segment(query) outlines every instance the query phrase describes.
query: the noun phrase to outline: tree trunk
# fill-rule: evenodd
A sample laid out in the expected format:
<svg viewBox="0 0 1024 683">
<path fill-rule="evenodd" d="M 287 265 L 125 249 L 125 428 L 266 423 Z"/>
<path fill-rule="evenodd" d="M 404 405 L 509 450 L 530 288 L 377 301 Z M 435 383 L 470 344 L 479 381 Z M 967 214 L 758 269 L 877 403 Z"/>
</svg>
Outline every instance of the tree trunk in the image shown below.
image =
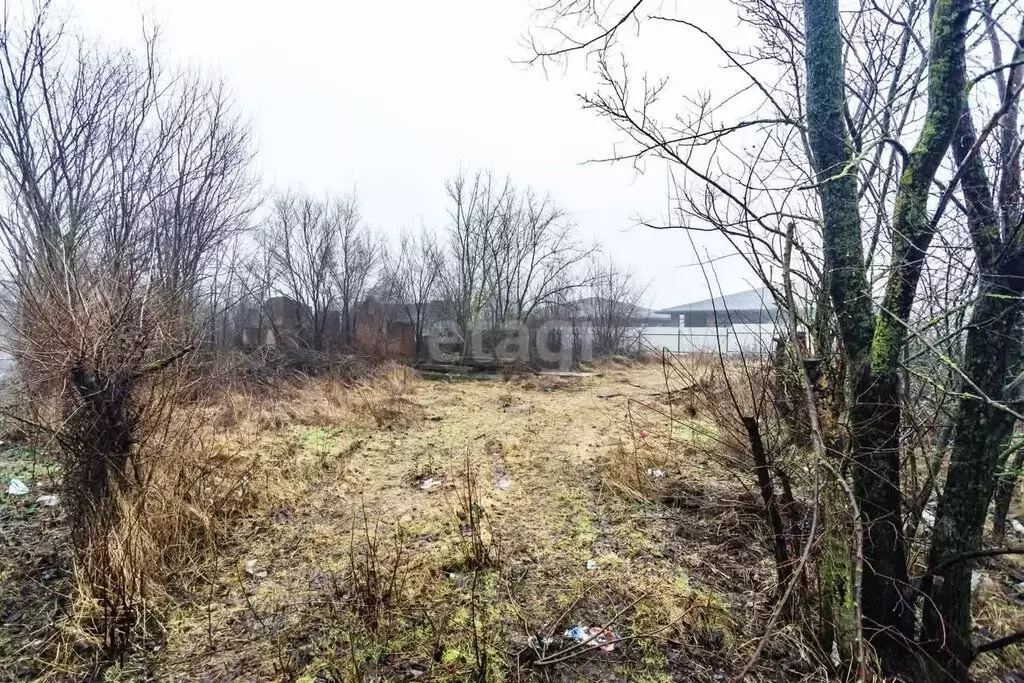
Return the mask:
<svg viewBox="0 0 1024 683">
<path fill-rule="evenodd" d="M 754 463 L 754 471 L 765 508 L 765 516 L 773 537 L 773 546 L 777 575 L 777 596 L 781 597 L 792 574 L 792 568 L 787 547 L 785 529 L 779 508 L 778 500 L 775 494 L 766 452 L 756 417 L 746 416 L 742 418 L 747 432 Z"/>
<path fill-rule="evenodd" d="M 930 677 L 940 680 L 968 681 L 968 668 L 973 655 L 970 639 L 971 619 L 971 564 L 956 559 L 981 547 L 986 514 L 994 492 L 997 468 L 1013 429 L 1014 419 L 1003 407 L 1010 366 L 1020 359 L 1021 341 L 1019 323 L 1024 277 L 1024 251 L 1020 231 L 1002 234 L 984 162 L 974 151 L 978 141 L 971 114 L 965 103 L 962 108 L 952 148 L 961 176 L 961 188 L 967 210 L 967 221 L 979 274 L 978 292 L 967 328 L 964 355 L 960 367 L 964 377 L 956 412 L 949 467 L 937 512 L 929 560 L 930 596 L 924 601 L 922 643 L 926 652 L 925 668 Z"/>
<path fill-rule="evenodd" d="M 876 652 L 886 674 L 906 673 L 907 655 L 913 632 L 913 611 L 903 592 L 909 581 L 907 566 L 901 506 L 899 432 L 901 415 L 899 399 L 899 381 L 897 377 L 879 377 L 863 371 L 856 381 L 851 409 L 852 475 L 854 490 L 864 522 L 862 604 L 865 638 Z"/>
<path fill-rule="evenodd" d="M 899 449 L 901 392 L 899 366 L 907 338 L 906 327 L 927 251 L 935 231 L 928 213 L 928 196 L 937 170 L 950 146 L 963 108 L 966 89 L 964 32 L 970 9 L 970 0 L 937 0 L 933 1 L 928 78 L 928 107 L 918 141 L 907 158 L 893 208 L 891 275 L 876 319 L 866 275 L 858 201 L 857 167 L 847 132 L 842 33 L 838 0 L 804 0 L 807 85 L 807 123 L 823 218 L 823 244 L 827 279 L 837 318 L 848 372 L 850 447 L 854 488 L 864 527 L 862 628 L 886 675 L 907 675 L 912 669 L 913 612 L 903 593 L 908 581 L 902 522 Z M 825 596 L 844 593 L 824 586 Z"/>
<path fill-rule="evenodd" d="M 993 523 L 993 540 L 995 545 L 1000 545 L 1004 542 L 1006 533 L 1006 524 L 1010 508 L 1024 462 L 1024 445 L 1019 444 L 1013 456 L 1001 469 L 997 480 L 994 500 Z"/>
<path fill-rule="evenodd" d="M 903 639 L 911 634 L 910 613 L 901 607 L 900 587 L 907 583 L 899 500 L 899 459 L 898 450 L 899 408 L 898 377 L 878 378 L 872 371 L 872 341 L 876 326 L 872 312 L 863 259 L 856 176 L 847 168 L 853 162 L 843 115 L 845 104 L 841 35 L 837 0 L 805 0 L 807 43 L 808 119 L 818 178 L 822 180 L 820 197 L 824 219 L 824 246 L 829 283 L 849 367 L 851 450 L 854 484 L 865 526 L 863 611 L 865 636 L 875 648 L 886 672 L 897 670 L 896 663 L 905 660 L 906 648 Z M 826 573 L 842 585 L 823 586 L 823 599 L 842 601 L 825 609 L 835 616 L 849 612 L 850 588 L 847 571 Z M 840 643 L 840 650 L 853 650 L 849 643 Z"/>
<path fill-rule="evenodd" d="M 1005 279 L 1016 291 L 999 286 L 999 282 L 984 282 L 969 324 L 962 369 L 974 387 L 965 381 L 959 402 L 945 488 L 938 507 L 929 564 L 932 583 L 930 600 L 925 600 L 923 644 L 928 655 L 926 667 L 934 680 L 968 681 L 968 669 L 973 653 L 970 637 L 971 623 L 971 563 L 955 560 L 964 554 L 981 548 L 985 518 L 994 490 L 999 457 L 1012 432 L 1014 418 L 996 403 L 1001 400 L 1010 364 L 1020 356 L 1020 340 L 1015 331 L 1020 311 L 1021 277 Z M 988 400 L 978 397 L 979 390 Z"/>
</svg>

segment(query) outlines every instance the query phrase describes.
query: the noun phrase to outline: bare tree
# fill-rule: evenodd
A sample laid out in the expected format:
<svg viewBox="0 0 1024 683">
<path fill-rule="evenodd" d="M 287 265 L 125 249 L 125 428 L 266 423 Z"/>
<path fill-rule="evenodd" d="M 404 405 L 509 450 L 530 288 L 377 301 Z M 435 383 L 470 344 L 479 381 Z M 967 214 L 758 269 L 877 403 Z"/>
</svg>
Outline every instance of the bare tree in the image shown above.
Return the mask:
<svg viewBox="0 0 1024 683">
<path fill-rule="evenodd" d="M 595 262 L 589 278 L 591 284 L 587 290 L 591 295 L 585 299 L 593 342 L 593 349 L 596 354 L 633 353 L 641 351 L 641 341 L 648 314 L 641 304 L 645 296 L 645 289 L 637 284 L 632 272 L 619 268 L 610 260 L 606 262 Z"/>
<path fill-rule="evenodd" d="M 423 227 L 417 234 L 405 232 L 401 235 L 399 249 L 394 261 L 387 267 L 394 281 L 395 297 L 413 328 L 416 354 L 418 357 L 422 352 L 429 312 L 433 300 L 439 292 L 444 258 L 434 233 Z"/>
<path fill-rule="evenodd" d="M 734 3 L 743 22 L 758 32 L 756 45 L 733 47 L 685 15 L 657 2 L 567 0 L 547 6 L 548 29 L 530 41 L 537 61 L 568 58 L 577 52 L 593 54 L 601 84 L 583 103 L 624 135 L 629 145 L 607 159 L 640 165 L 657 159 L 668 164 L 677 180 L 675 214 L 650 226 L 717 233 L 727 239 L 788 312 L 810 327 L 833 386 L 847 387 L 822 404 L 845 429 L 828 435 L 828 460 L 817 463 L 840 490 L 851 477 L 851 494 L 832 498 L 847 501 L 857 523 L 828 523 L 848 549 L 845 561 L 827 537 L 822 544 L 823 605 L 830 631 L 864 669 L 862 633 L 889 675 L 912 675 L 914 653 L 930 661 L 924 670 L 964 681 L 974 653 L 1006 645 L 1006 638 L 976 649 L 970 645 L 970 564 L 962 559 L 977 552 L 996 473 L 1013 451 L 1006 447 L 1016 416 L 1007 387 L 1019 362 L 1019 185 L 1020 8 L 1014 2 L 853 2 L 830 0 L 741 0 Z M 649 24 L 675 28 L 706 42 L 744 83 L 724 98 L 678 96 L 666 76 L 635 78 L 623 57 Z M 923 639 L 915 643 L 915 591 L 911 587 L 904 506 L 916 511 L 938 490 L 942 499 L 931 550 L 927 592 Z M 793 307 L 777 286 L 779 271 L 786 272 L 787 289 L 805 287 L 813 307 Z M 863 604 L 848 601 L 851 584 L 863 595 Z M 922 418 L 926 411 L 941 421 L 934 431 Z M 948 456 L 952 473 L 942 481 L 942 465 Z"/>
<path fill-rule="evenodd" d="M 597 248 L 584 249 L 576 239 L 573 228 L 564 211 L 556 205 L 550 197 L 539 198 L 529 189 L 522 191 L 510 187 L 499 210 L 499 229 L 486 246 L 485 257 L 491 262 L 487 269 L 491 282 L 487 289 L 491 297 L 487 307 L 493 325 L 497 326 L 507 322 L 525 322 L 538 307 L 549 304 L 562 294 L 583 288 L 587 281 L 582 267 Z"/>
<path fill-rule="evenodd" d="M 172 290 L 195 288 L 214 265 L 222 247 L 247 227 L 247 221 L 255 206 L 253 202 L 254 176 L 247 171 L 252 154 L 248 131 L 233 112 L 224 85 L 211 86 L 194 77 L 187 77 L 181 82 L 179 94 L 164 107 L 159 100 L 157 115 L 166 129 L 175 131 L 164 151 L 168 162 L 152 170 L 163 175 L 155 181 L 169 190 L 155 198 L 146 208 L 151 215 L 152 247 L 159 275 Z"/>
<path fill-rule="evenodd" d="M 337 234 L 334 279 L 338 298 L 341 308 L 341 331 L 343 343 L 350 348 L 353 344 L 356 319 L 358 308 L 371 283 L 373 274 L 381 259 L 382 251 L 382 240 L 370 232 L 361 220 L 355 195 L 334 201 L 329 218 Z"/>
<path fill-rule="evenodd" d="M 262 241 L 273 269 L 277 288 L 291 300 L 290 305 L 295 308 L 293 318 L 300 329 L 309 329 L 309 340 L 301 340 L 317 350 L 324 350 L 328 313 L 336 301 L 337 293 L 335 285 L 338 232 L 330 202 L 294 193 L 284 193 L 274 199 L 272 216 L 264 227 Z"/>
<path fill-rule="evenodd" d="M 581 289 L 587 284 L 585 264 L 597 247 L 585 248 L 575 237 L 574 228 L 563 210 L 548 197 L 541 198 L 529 189 L 519 191 L 508 178 L 498 186 L 490 172 L 478 172 L 471 179 L 464 174 L 449 181 L 448 192 L 451 200 L 448 248 L 442 286 L 453 307 L 460 332 L 467 341 L 473 329 L 482 326 L 494 331 L 507 324 L 524 324 L 537 309 L 564 299 L 570 293 Z"/>
<path fill-rule="evenodd" d="M 450 200 L 447 253 L 441 283 L 446 297 L 451 303 L 458 331 L 467 345 L 473 329 L 480 321 L 489 297 L 488 286 L 492 279 L 491 268 L 494 260 L 487 258 L 488 247 L 499 231 L 501 211 L 512 189 L 509 180 L 498 186 L 491 173 L 478 172 L 471 178 L 462 173 L 447 182 L 446 189 Z"/>
<path fill-rule="evenodd" d="M 112 549 L 111 543 L 127 543 L 133 536 L 111 539 L 125 509 L 141 509 L 151 483 L 150 442 L 172 431 L 177 407 L 192 379 L 183 366 L 204 332 L 197 318 L 202 284 L 210 275 L 219 250 L 244 226 L 251 207 L 248 137 L 221 90 L 161 68 L 151 39 L 140 56 L 129 51 L 107 52 L 85 44 L 52 19 L 46 4 L 21 22 L 6 11 L 0 35 L 0 242 L 13 293 L 13 306 L 2 311 L 5 347 L 16 360 L 21 389 L 31 396 L 35 422 L 57 445 L 77 564 L 103 610 L 107 652 L 120 651 L 139 617 L 146 581 L 120 562 L 142 549 Z"/>
</svg>

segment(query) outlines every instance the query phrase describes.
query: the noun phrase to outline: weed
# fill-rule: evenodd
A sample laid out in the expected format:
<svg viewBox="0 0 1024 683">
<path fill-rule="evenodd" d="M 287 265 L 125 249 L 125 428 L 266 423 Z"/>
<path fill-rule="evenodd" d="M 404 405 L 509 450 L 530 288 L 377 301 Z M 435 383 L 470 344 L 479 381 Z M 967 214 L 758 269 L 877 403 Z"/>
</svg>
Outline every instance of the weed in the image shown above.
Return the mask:
<svg viewBox="0 0 1024 683">
<path fill-rule="evenodd" d="M 496 562 L 497 545 L 493 529 L 489 521 L 482 503 L 477 475 L 473 467 L 469 451 L 467 450 L 461 472 L 453 477 L 456 481 L 455 497 L 453 511 L 459 535 L 460 565 L 466 569 L 475 570 L 492 567 Z"/>
<path fill-rule="evenodd" d="M 377 632 L 401 603 L 408 575 L 408 562 L 404 547 L 404 531 L 398 524 L 387 539 L 383 537 L 379 518 L 371 523 L 363 506 L 360 516 L 352 524 L 348 554 L 348 570 L 344 587 L 336 585 L 336 593 L 347 593 L 353 610 L 373 632 Z"/>
</svg>

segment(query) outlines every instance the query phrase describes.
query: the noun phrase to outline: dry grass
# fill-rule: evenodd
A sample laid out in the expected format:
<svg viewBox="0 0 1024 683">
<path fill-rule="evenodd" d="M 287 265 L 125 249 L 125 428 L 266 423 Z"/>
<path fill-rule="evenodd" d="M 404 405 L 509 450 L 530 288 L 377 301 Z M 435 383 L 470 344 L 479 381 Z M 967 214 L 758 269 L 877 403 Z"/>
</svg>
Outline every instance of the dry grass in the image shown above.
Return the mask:
<svg viewBox="0 0 1024 683">
<path fill-rule="evenodd" d="M 735 674 L 753 650 L 770 608 L 774 571 L 756 500 L 722 461 L 708 455 L 721 430 L 715 416 L 666 391 L 662 367 L 623 361 L 596 367 L 601 376 L 585 378 L 515 377 L 506 382 L 427 382 L 394 365 L 360 381 L 315 378 L 289 383 L 272 394 L 235 391 L 202 407 L 211 426 L 203 434 L 208 467 L 224 477 L 192 504 L 211 499 L 240 472 L 248 472 L 224 509 L 208 513 L 217 551 L 198 563 L 164 604 L 159 651 L 138 651 L 106 673 L 109 680 L 434 680 L 718 681 Z M 824 668 L 797 632 L 785 629 L 764 655 L 751 680 L 822 680 Z M 562 634 L 577 625 L 606 627 L 622 638 L 611 652 L 572 642 Z M 61 679 L 61 673 L 37 658 L 35 672 Z M 15 666 L 29 656 L 24 648 L 0 666 Z M 38 514 L 40 528 L 51 513 Z M 61 661 L 74 662 L 73 648 Z"/>
<path fill-rule="evenodd" d="M 629 401 L 659 390 L 658 367 L 615 364 L 597 378 L 514 378 L 508 382 L 426 383 L 400 367 L 383 368 L 375 377 L 351 385 L 317 378 L 285 386 L 271 398 L 238 393 L 205 407 L 211 425 L 208 444 L 228 460 L 209 463 L 229 473 L 253 466 L 229 513 L 219 518 L 217 556 L 196 564 L 211 582 L 183 582 L 176 610 L 163 616 L 162 652 L 134 655 L 107 675 L 131 679 L 151 670 L 163 677 L 361 680 L 423 676 L 431 680 L 544 679 L 552 675 L 598 681 L 617 671 L 633 679 L 662 680 L 666 675 L 707 681 L 733 669 L 754 636 L 746 624 L 766 611 L 758 592 L 765 574 L 756 555 L 743 570 L 735 563 L 701 563 L 702 548 L 715 554 L 723 524 L 741 524 L 716 509 L 695 527 L 690 510 L 658 504 L 653 489 L 640 498 L 617 495 L 611 482 L 638 487 L 652 465 L 671 473 L 651 486 L 674 486 L 688 477 L 708 478 L 694 469 L 684 446 L 664 448 L 655 432 L 638 443 L 636 424 L 624 419 Z M 561 633 L 577 624 L 605 626 L 626 639 L 611 653 L 571 643 Z M 628 457 L 619 462 L 619 444 L 629 444 Z"/>
<path fill-rule="evenodd" d="M 124 671 L 158 667 L 179 677 L 358 680 L 424 677 L 433 680 L 541 679 L 553 675 L 580 680 L 602 680 L 616 670 L 635 680 L 672 676 L 706 681 L 733 669 L 757 632 L 749 629 L 766 611 L 767 598 L 758 593 L 772 574 L 754 545 L 746 541 L 749 562 L 701 562 L 702 553 L 733 552 L 721 546 L 722 536 L 751 533 L 750 519 L 718 506 L 699 513 L 661 504 L 653 489 L 643 500 L 619 495 L 610 487 L 618 444 L 634 445 L 636 425 L 628 426 L 628 402 L 662 390 L 658 366 L 614 364 L 594 378 L 514 378 L 507 382 L 425 383 L 407 371 L 391 367 L 370 380 L 339 389 L 317 379 L 292 387 L 270 402 L 237 401 L 230 409 L 236 433 L 258 433 L 258 449 L 273 459 L 274 485 L 291 491 L 261 512 L 250 515 L 233 533 L 238 542 L 221 547 L 220 572 L 205 603 L 177 614 L 162 656 L 136 658 Z M 636 481 L 636 470 L 660 466 L 670 473 L 655 486 L 677 487 L 685 479 L 718 476 L 687 460 L 689 451 L 676 433 L 677 447 L 637 446 L 628 481 Z M 575 624 L 605 625 L 627 639 L 611 653 L 595 649 L 574 650 L 561 633 Z M 383 405 L 400 406 L 401 416 L 381 413 Z M 249 562 L 257 568 L 255 576 L 241 570 Z M 547 662 L 559 650 L 565 660 Z M 733 481 L 720 484 L 736 494 Z"/>
</svg>

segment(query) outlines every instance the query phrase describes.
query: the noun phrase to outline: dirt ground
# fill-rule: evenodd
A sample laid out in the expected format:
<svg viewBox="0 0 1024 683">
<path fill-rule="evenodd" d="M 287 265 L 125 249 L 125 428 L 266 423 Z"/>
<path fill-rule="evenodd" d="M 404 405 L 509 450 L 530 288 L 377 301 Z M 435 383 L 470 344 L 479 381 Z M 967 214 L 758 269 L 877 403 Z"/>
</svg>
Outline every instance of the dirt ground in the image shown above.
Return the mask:
<svg viewBox="0 0 1024 683">
<path fill-rule="evenodd" d="M 217 458 L 243 454 L 260 462 L 247 486 L 260 492 L 255 509 L 238 521 L 199 577 L 184 577 L 163 631 L 106 673 L 107 680 L 264 681 L 534 680 L 539 681 L 724 681 L 736 675 L 753 653 L 773 604 L 774 568 L 750 483 L 725 471 L 704 446 L 715 422 L 665 398 L 666 385 L 660 365 L 606 364 L 583 377 L 525 377 L 482 381 L 426 381 L 398 367 L 374 385 L 347 387 L 321 381 L 257 401 L 239 397 L 215 408 Z M 749 680 L 821 680 L 823 667 L 792 627 L 783 627 L 759 660 Z M 42 575 L 55 561 L 42 546 L 10 555 L 2 570 L 7 579 L 30 576 L 37 587 L 60 578 Z M 6 533 L 54 534 L 57 509 L 5 512 Z M 10 614 L 26 597 L 4 588 L 6 646 L 26 637 Z M 0 659 L 28 677 L 46 668 L 11 650 Z"/>
<path fill-rule="evenodd" d="M 530 377 L 500 381 L 423 381 L 395 370 L 380 393 L 370 390 L 279 405 L 284 424 L 266 435 L 264 448 L 286 454 L 293 464 L 281 472 L 287 500 L 244 524 L 222 556 L 214 600 L 178 617 L 154 665 L 191 680 L 273 679 L 384 680 L 722 680 L 737 671 L 751 651 L 752 624 L 764 622 L 773 572 L 746 491 L 680 439 L 671 449 L 655 443 L 667 433 L 667 423 L 633 402 L 654 403 L 666 386 L 659 366 L 612 365 L 592 377 Z M 557 659 L 573 642 L 564 634 L 576 625 L 604 627 L 626 640 L 607 653 L 592 642 Z M 351 604 L 376 600 L 353 595 L 353 583 L 400 583 L 376 615 L 373 606 L 353 610 Z M 766 661 L 773 681 L 807 668 L 797 651 Z M 467 477 L 473 482 L 477 520 L 466 520 Z M 472 545 L 478 528 L 487 559 L 479 563 Z M 366 562 L 368 545 L 379 543 L 380 562 Z M 661 492 L 673 491 L 674 506 L 660 504 Z M 357 572 L 381 575 L 356 580 Z"/>
</svg>

